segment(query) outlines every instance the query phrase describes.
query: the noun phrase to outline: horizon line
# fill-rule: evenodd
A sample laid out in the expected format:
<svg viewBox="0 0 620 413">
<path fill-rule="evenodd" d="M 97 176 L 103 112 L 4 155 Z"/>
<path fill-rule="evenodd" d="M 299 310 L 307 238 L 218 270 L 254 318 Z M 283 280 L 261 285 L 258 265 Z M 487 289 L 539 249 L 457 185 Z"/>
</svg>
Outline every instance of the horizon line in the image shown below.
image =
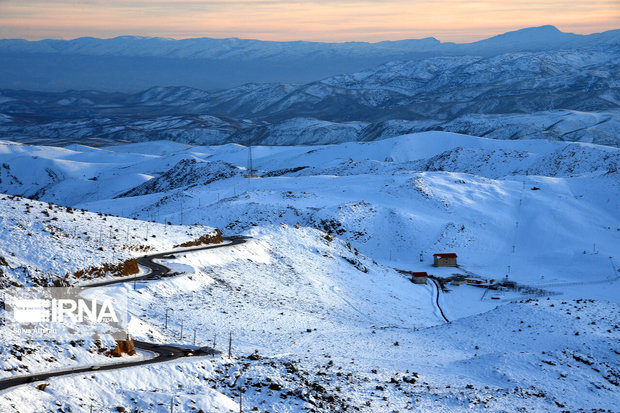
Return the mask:
<svg viewBox="0 0 620 413">
<path fill-rule="evenodd" d="M 567 31 L 563 31 L 554 25 L 549 24 L 545 25 L 523 27 L 498 33 L 472 41 L 460 43 L 452 41 L 443 41 L 434 36 L 430 36 L 417 38 L 405 38 L 394 40 L 381 40 L 375 41 L 357 40 L 335 41 L 307 40 L 298 39 L 296 40 L 267 40 L 256 38 L 231 36 L 233 37 L 212 37 L 208 36 L 186 37 L 156 36 L 151 36 L 132 34 L 122 34 L 110 37 L 99 37 L 86 35 L 70 38 L 60 38 L 46 37 L 31 39 L 27 38 L 15 37 L 0 38 L 0 40 L 21 40 L 29 42 L 52 41 L 73 41 L 81 39 L 113 40 L 120 38 L 153 39 L 157 39 L 174 41 L 193 40 L 207 39 L 216 40 L 249 40 L 272 43 L 308 43 L 331 44 L 342 44 L 357 43 L 374 44 L 415 40 L 434 40 L 442 44 L 470 44 L 502 35 L 521 31 L 531 29 L 552 28 L 563 34 L 570 34 L 578 36 L 586 36 L 605 33 L 620 30 L 620 27 L 602 31 L 595 31 L 587 33 L 578 33 Z"/>
</svg>

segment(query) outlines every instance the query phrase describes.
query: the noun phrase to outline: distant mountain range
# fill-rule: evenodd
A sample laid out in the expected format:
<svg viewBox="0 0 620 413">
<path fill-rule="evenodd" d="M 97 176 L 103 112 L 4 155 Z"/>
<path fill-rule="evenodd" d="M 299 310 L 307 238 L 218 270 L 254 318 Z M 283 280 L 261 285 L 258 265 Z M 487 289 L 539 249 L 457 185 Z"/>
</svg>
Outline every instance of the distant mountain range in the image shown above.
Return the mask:
<svg viewBox="0 0 620 413">
<path fill-rule="evenodd" d="M 428 130 L 442 130 L 499 139 L 545 139 L 589 142 L 617 146 L 620 140 L 620 46 L 613 45 L 596 50 L 578 50 L 531 52 L 514 52 L 490 57 L 470 56 L 435 57 L 419 60 L 390 62 L 366 71 L 330 77 L 303 85 L 281 84 L 247 84 L 236 88 L 208 91 L 186 87 L 156 87 L 136 93 L 89 91 L 70 91 L 61 93 L 0 90 L 0 138 L 32 143 L 61 145 L 75 143 L 94 145 L 164 139 L 195 144 L 216 144 L 229 143 L 283 145 L 337 143 L 347 141 L 368 141 Z"/>
<path fill-rule="evenodd" d="M 52 40 L 30 41 L 15 39 L 0 40 L 0 88 L 57 91 L 77 89 L 135 92 L 155 86 L 185 86 L 203 89 L 231 88 L 247 83 L 272 82 L 295 84 L 306 83 L 339 74 L 361 71 L 393 60 L 417 60 L 437 56 L 477 56 L 488 57 L 513 52 L 534 52 L 565 49 L 585 49 L 594 50 L 620 44 L 620 29 L 589 35 L 565 34 L 551 25 L 514 31 L 468 44 L 443 43 L 433 38 L 372 43 L 360 42 L 332 43 L 303 42 L 277 42 L 237 39 L 218 39 L 204 38 L 180 40 L 126 36 L 111 39 L 81 38 L 70 40 Z"/>
</svg>

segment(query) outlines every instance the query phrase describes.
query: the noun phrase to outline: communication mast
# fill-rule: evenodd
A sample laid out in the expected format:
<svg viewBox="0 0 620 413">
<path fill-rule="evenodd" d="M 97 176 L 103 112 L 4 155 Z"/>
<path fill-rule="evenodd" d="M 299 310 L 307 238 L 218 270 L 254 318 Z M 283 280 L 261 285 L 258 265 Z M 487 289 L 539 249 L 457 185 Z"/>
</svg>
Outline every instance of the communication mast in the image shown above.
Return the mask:
<svg viewBox="0 0 620 413">
<path fill-rule="evenodd" d="M 252 147 L 250 144 L 248 147 L 248 156 L 247 173 L 243 176 L 246 178 L 258 178 L 258 175 L 254 173 L 253 165 L 252 152 Z"/>
</svg>

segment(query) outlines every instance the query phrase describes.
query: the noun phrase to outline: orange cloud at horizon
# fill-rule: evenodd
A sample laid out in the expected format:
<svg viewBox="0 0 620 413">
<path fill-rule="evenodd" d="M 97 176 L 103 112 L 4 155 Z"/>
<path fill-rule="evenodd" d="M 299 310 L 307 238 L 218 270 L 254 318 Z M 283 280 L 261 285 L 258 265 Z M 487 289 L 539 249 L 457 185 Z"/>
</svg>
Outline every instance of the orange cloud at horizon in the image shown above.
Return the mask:
<svg viewBox="0 0 620 413">
<path fill-rule="evenodd" d="M 203 37 L 230 37 L 253 38 L 262 40 L 363 41 L 396 40 L 410 38 L 435 37 L 443 41 L 470 42 L 515 29 L 551 24 L 564 31 L 583 33 L 599 32 L 620 27 L 620 0 L 565 1 L 561 0 L 531 0 L 511 1 L 472 0 L 468 2 L 451 0 L 417 1 L 393 0 L 376 1 L 364 0 L 298 0 L 293 2 L 274 0 L 244 0 L 234 1 L 184 0 L 173 1 L 153 0 L 108 0 L 58 1 L 32 0 L 26 3 L 18 0 L 0 0 L 0 37 L 29 39 L 56 38 L 68 39 L 82 36 L 113 37 L 120 35 L 136 35 L 180 38 Z"/>
</svg>

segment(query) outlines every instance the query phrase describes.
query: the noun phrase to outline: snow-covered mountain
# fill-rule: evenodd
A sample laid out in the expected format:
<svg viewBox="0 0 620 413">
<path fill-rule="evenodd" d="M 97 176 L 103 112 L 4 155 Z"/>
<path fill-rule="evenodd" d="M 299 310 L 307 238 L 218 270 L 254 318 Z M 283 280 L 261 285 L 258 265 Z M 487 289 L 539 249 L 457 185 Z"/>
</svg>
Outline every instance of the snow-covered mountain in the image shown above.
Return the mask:
<svg viewBox="0 0 620 413">
<path fill-rule="evenodd" d="M 584 48 L 590 49 L 620 44 L 620 32 L 616 30 L 588 35 L 565 34 L 551 25 L 513 31 L 481 41 L 466 44 L 444 43 L 432 38 L 370 43 L 365 42 L 323 43 L 298 41 L 294 42 L 273 42 L 232 38 L 226 39 L 199 38 L 181 40 L 128 36 L 106 39 L 87 37 L 70 40 L 55 40 L 27 41 L 19 39 L 0 39 L 0 55 L 4 64 L 0 68 L 0 88 L 44 90 L 90 89 L 136 91 L 154 86 L 176 86 L 181 84 L 203 89 L 233 87 L 252 82 L 278 82 L 303 83 L 338 74 L 363 70 L 388 61 L 450 55 L 473 55 L 490 56 L 512 52 Z"/>
<path fill-rule="evenodd" d="M 489 58 L 473 57 L 446 57 L 412 61 L 391 62 L 368 71 L 329 78 L 298 87 L 283 98 L 277 97 L 264 109 L 252 104 L 252 112 L 237 111 L 225 114 L 233 116 L 256 117 L 268 120 L 288 118 L 294 116 L 310 116 L 333 121 L 357 120 L 376 121 L 391 119 L 415 120 L 420 119 L 450 120 L 466 114 L 532 113 L 545 110 L 566 109 L 588 111 L 616 109 L 620 100 L 618 77 L 614 75 L 620 72 L 620 48 L 606 52 L 567 51 L 536 53 L 512 53 Z M 220 114 L 221 103 L 216 99 L 211 110 Z M 256 99 L 264 99 L 258 93 Z"/>
<path fill-rule="evenodd" d="M 243 392 L 243 410 L 332 412 L 346 409 L 373 412 L 429 410 L 542 411 L 614 410 L 618 403 L 618 263 L 620 192 L 620 149 L 606 146 L 539 140 L 495 140 L 441 132 L 426 132 L 377 141 L 305 146 L 254 146 L 251 153 L 258 178 L 244 178 L 249 149 L 240 145 L 194 146 L 161 141 L 97 148 L 75 145 L 66 148 L 0 143 L 0 192 L 27 195 L 60 205 L 1 195 L 0 269 L 12 279 L 29 286 L 39 273 L 64 275 L 64 270 L 140 254 L 140 249 L 123 250 L 124 243 L 167 249 L 174 240 L 189 239 L 210 228 L 186 225 L 200 223 L 253 237 L 243 244 L 215 250 L 174 254 L 161 261 L 182 275 L 117 288 L 131 302 L 129 332 L 138 339 L 161 343 L 192 344 L 194 330 L 197 344 L 224 348 L 231 332 L 233 357 L 180 359 L 154 365 L 50 379 L 42 392 L 27 384 L 0 393 L 0 411 L 19 404 L 43 412 L 51 409 L 107 411 L 112 406 L 145 410 L 210 411 L 239 410 L 239 392 Z M 69 347 L 57 342 L 8 344 L 16 339 L 0 328 L 0 370 L 4 377 L 66 366 L 111 363 L 88 342 Z M 457 252 L 460 267 L 432 268 L 434 252 Z M 402 271 L 428 271 L 440 283 L 413 284 Z M 491 279 L 499 281 L 497 289 L 480 288 Z M 469 284 L 450 283 L 456 275 L 470 280 Z"/>
<path fill-rule="evenodd" d="M 579 141 L 618 146 L 620 97 L 620 48 L 596 51 L 561 51 L 512 53 L 490 57 L 441 57 L 412 61 L 391 62 L 367 71 L 333 77 L 303 85 L 269 84 L 249 84 L 231 89 L 206 91 L 184 87 L 158 87 L 134 94 L 75 91 L 52 93 L 3 90 L 0 96 L 0 137 L 23 142 L 62 145 L 77 143 L 96 145 L 149 140 L 172 140 L 194 144 L 222 144 L 231 142 L 274 145 L 319 144 L 382 139 L 408 133 L 432 130 L 442 130 L 500 139 L 541 139 Z"/>
<path fill-rule="evenodd" d="M 430 197 L 431 205 L 440 204 L 449 214 L 452 195 L 435 196 L 432 187 L 452 178 L 444 173 L 469 174 L 475 177 L 476 185 L 491 191 L 487 196 L 504 191 L 528 192 L 514 183 L 513 176 L 527 176 L 524 188 L 547 185 L 562 192 L 561 198 L 578 210 L 599 211 L 596 216 L 611 220 L 617 206 L 614 196 L 599 204 L 598 199 L 607 199 L 607 195 L 586 195 L 580 183 L 568 192 L 562 191 L 560 182 L 585 182 L 592 177 L 605 184 L 604 193 L 617 193 L 617 167 L 620 162 L 620 154 L 616 148 L 588 144 L 524 140 L 506 141 L 478 138 L 443 132 L 427 132 L 372 142 L 329 145 L 280 147 L 258 146 L 253 148 L 253 166 L 264 179 L 256 181 L 243 178 L 248 160 L 248 148 L 238 145 L 196 147 L 165 142 L 153 142 L 95 149 L 81 146 L 58 148 L 4 143 L 0 158 L 0 188 L 2 192 L 70 206 L 117 213 L 120 207 L 124 215 L 153 219 L 155 215 L 165 222 L 178 223 L 180 210 L 172 205 L 185 201 L 186 208 L 193 209 L 202 197 L 200 214 L 210 210 L 209 219 L 217 227 L 247 229 L 251 224 L 272 222 L 275 213 L 291 225 L 327 222 L 335 218 L 330 215 L 343 208 L 371 214 L 372 205 L 346 205 L 337 197 L 331 207 L 324 207 L 334 195 L 324 195 L 317 188 L 308 193 L 307 188 L 322 187 L 323 177 L 336 176 L 347 182 L 341 189 L 350 192 L 349 185 L 367 180 L 365 194 L 385 192 L 405 202 L 411 195 Z M 368 225 L 373 220 L 367 215 L 363 222 L 352 222 L 342 227 L 349 235 L 348 241 L 355 242 L 356 234 L 372 234 L 371 228 L 356 228 L 357 224 Z M 288 197 L 275 188 L 280 185 L 304 188 Z M 548 200 L 544 191 L 534 197 L 541 209 Z M 219 210 L 218 198 L 227 202 L 226 210 Z M 596 198 L 596 206 L 578 205 Z M 431 178 L 440 180 L 431 184 L 421 183 Z M 365 240 L 357 247 L 363 251 Z M 430 233 L 443 231 L 436 227 Z M 374 247 L 377 240 L 368 239 Z M 315 212 L 314 204 L 322 207 Z M 332 185 L 323 188 L 329 192 Z M 372 192 L 368 186 L 376 185 Z M 185 217 L 192 216 L 185 210 Z"/>
<path fill-rule="evenodd" d="M 315 412 L 482 411 L 615 411 L 620 403 L 618 252 L 620 241 L 620 32 L 578 36 L 546 26 L 513 32 L 464 46 L 429 39 L 394 42 L 333 44 L 264 42 L 230 39 L 83 38 L 70 41 L 0 40 L 0 83 L 13 85 L 0 91 L 0 340 L 0 379 L 17 378 L 16 386 L 0 382 L 0 412 L 79 411 Z M 121 297 L 127 304 L 128 323 L 122 337 L 138 339 L 137 354 L 113 358 L 129 345 L 85 322 L 66 326 L 34 340 L 6 323 L 6 288 L 90 285 L 90 297 Z M 97 90 L 54 92 L 16 90 L 40 81 L 49 91 L 86 83 Z M 433 267 L 436 253 L 455 253 L 458 267 Z M 22 375 L 76 367 L 40 382 Z M 207 250 L 192 247 L 214 237 L 222 243 Z M 93 287 L 93 278 L 105 278 L 107 287 Z M 135 258 L 152 251 L 160 254 L 145 260 Z M 411 278 L 415 272 L 428 272 L 427 278 Z M 139 363 L 120 369 L 119 361 Z"/>
</svg>

